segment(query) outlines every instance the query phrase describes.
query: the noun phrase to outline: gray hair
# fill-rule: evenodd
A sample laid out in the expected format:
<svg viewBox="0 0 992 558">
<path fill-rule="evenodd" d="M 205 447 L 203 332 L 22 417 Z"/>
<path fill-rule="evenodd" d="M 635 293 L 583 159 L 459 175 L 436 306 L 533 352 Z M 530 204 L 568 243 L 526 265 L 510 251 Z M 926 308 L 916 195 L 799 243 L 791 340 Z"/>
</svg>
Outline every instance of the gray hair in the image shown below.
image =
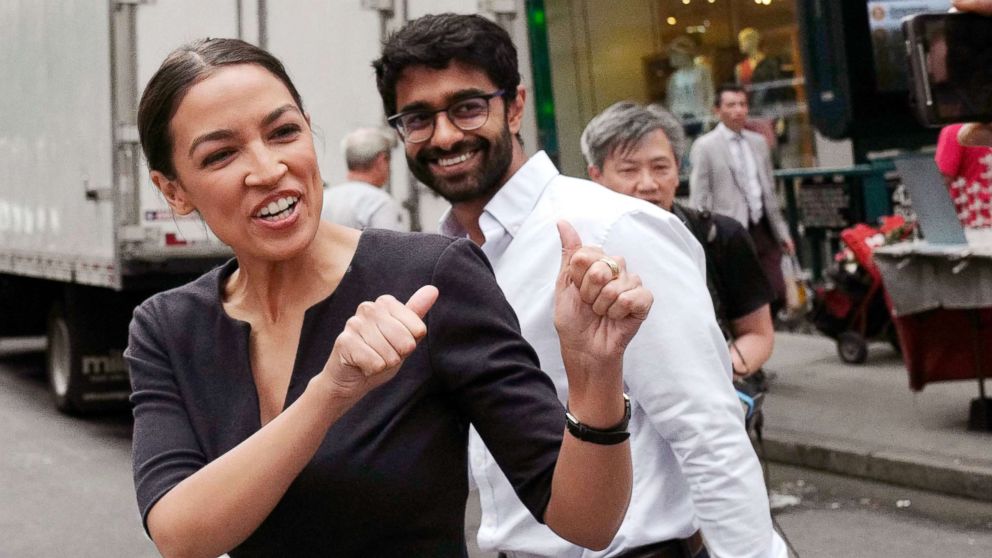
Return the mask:
<svg viewBox="0 0 992 558">
<path fill-rule="evenodd" d="M 344 154 L 348 170 L 367 170 L 379 154 L 390 151 L 397 143 L 394 133 L 380 128 L 369 128 L 356 129 L 348 134 L 341 142 L 341 149 Z"/>
<path fill-rule="evenodd" d="M 684 150 L 685 134 L 682 125 L 678 119 L 659 105 L 644 106 L 631 101 L 621 101 L 610 106 L 592 119 L 581 134 L 580 143 L 582 153 L 588 165 L 602 170 L 605 160 L 615 152 L 623 153 L 635 147 L 648 135 L 660 129 L 667 137 L 672 147 L 676 165 L 681 165 Z"/>
</svg>

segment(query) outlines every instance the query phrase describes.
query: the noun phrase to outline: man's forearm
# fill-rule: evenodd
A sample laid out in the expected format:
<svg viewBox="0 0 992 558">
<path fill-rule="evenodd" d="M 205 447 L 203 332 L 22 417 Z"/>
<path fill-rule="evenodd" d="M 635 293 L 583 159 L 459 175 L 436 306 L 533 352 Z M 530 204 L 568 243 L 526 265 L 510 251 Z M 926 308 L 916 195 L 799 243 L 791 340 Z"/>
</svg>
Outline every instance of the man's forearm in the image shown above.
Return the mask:
<svg viewBox="0 0 992 558">
<path fill-rule="evenodd" d="M 769 308 L 767 304 L 746 315 L 731 322 L 731 328 L 734 338 L 730 345 L 730 353 L 735 377 L 747 377 L 754 373 L 763 366 L 771 356 L 774 343 L 774 330 Z"/>
<path fill-rule="evenodd" d="M 552 495 L 545 514 L 545 523 L 560 536 L 576 544 L 593 549 L 605 548 L 612 541 L 624 517 L 632 489 L 632 468 L 629 441 L 613 445 L 603 445 L 580 440 L 566 430 L 552 481 Z M 609 374 L 599 369 L 590 375 L 575 374 L 577 368 L 583 366 L 565 357 L 565 368 L 573 372 L 569 377 L 569 410 L 580 423 L 599 429 L 607 429 L 622 421 L 625 415 L 620 372 Z M 575 382 L 584 376 L 592 377 L 593 382 Z M 607 380 L 601 384 L 594 380 Z"/>
</svg>

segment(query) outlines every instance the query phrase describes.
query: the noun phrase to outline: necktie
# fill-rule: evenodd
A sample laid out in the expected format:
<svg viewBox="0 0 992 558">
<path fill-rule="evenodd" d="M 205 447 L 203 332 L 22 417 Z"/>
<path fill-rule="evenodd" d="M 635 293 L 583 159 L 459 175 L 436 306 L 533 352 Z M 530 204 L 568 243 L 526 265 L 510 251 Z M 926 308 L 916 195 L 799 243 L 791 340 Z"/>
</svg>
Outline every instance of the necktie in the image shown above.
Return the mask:
<svg viewBox="0 0 992 558">
<path fill-rule="evenodd" d="M 748 207 L 749 219 L 752 224 L 760 223 L 762 212 L 762 206 L 760 185 L 757 182 L 754 170 L 754 163 L 750 155 L 750 151 L 741 134 L 734 134 L 733 139 L 738 156 L 737 160 L 738 175 L 743 182 L 742 184 L 745 195 L 745 200 Z"/>
</svg>

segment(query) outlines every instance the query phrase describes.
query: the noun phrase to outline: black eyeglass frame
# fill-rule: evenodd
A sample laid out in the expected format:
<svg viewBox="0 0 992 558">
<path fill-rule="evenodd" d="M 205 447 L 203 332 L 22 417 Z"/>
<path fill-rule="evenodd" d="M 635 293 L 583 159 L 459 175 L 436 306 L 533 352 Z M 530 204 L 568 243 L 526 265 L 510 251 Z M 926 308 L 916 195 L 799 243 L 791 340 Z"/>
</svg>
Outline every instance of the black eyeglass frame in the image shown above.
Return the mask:
<svg viewBox="0 0 992 558">
<path fill-rule="evenodd" d="M 505 89 L 499 89 L 491 93 L 478 95 L 472 95 L 454 102 L 443 108 L 435 110 L 419 109 L 398 113 L 386 119 L 388 125 L 397 131 L 397 132 L 406 143 L 422 143 L 431 139 L 436 129 L 436 124 L 437 114 L 443 112 L 447 113 L 452 108 L 464 102 L 477 99 L 482 99 L 486 101 L 487 110 L 485 119 L 477 126 L 467 128 L 460 126 L 450 114 L 445 114 L 449 121 L 453 125 L 462 131 L 472 131 L 483 127 L 488 121 L 489 116 L 491 112 L 489 105 L 492 99 L 504 96 Z M 404 132 L 400 119 L 411 114 L 430 114 L 431 127 L 430 134 L 423 139 L 416 141 L 412 141 L 408 139 L 408 135 Z"/>
</svg>

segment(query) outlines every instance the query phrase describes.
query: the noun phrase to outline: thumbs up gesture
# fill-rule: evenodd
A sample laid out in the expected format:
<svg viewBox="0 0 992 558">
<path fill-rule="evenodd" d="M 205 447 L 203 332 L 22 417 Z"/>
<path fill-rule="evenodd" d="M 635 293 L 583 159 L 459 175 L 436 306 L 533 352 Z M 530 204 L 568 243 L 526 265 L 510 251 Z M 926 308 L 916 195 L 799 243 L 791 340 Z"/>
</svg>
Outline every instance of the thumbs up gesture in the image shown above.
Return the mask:
<svg viewBox="0 0 992 558">
<path fill-rule="evenodd" d="M 355 315 L 348 320 L 342 333 L 338 336 L 322 373 L 329 375 L 339 394 L 345 397 L 357 399 L 393 378 L 405 360 L 415 349 L 418 343 L 428 332 L 423 319 L 438 297 L 438 291 L 435 287 L 428 285 L 422 287 L 412 295 L 405 305 L 390 295 L 379 296 L 374 302 L 367 301 L 360 304 Z"/>
<path fill-rule="evenodd" d="M 627 272 L 623 258 L 606 256 L 600 247 L 582 246 L 580 237 L 568 222 L 560 221 L 557 226 L 562 242 L 561 265 L 556 285 L 555 306 L 555 326 L 558 331 L 564 360 L 568 362 L 578 358 L 593 365 L 616 366 L 622 357 L 624 350 L 647 316 L 653 302 L 653 295 L 642 285 L 638 276 Z"/>
</svg>

